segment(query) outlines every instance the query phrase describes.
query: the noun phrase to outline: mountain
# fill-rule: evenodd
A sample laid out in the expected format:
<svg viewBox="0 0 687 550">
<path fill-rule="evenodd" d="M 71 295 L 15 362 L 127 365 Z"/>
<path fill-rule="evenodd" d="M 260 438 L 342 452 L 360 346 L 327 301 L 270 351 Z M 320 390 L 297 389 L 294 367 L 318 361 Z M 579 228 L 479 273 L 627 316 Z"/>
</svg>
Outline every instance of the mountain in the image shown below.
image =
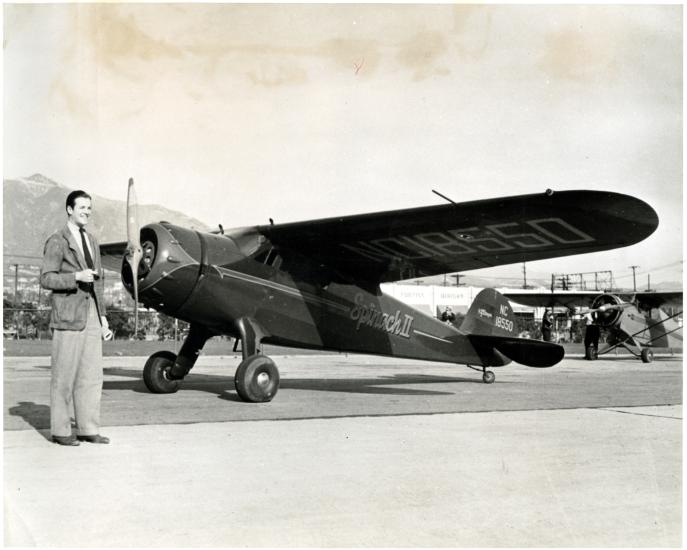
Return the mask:
<svg viewBox="0 0 687 550">
<path fill-rule="evenodd" d="M 29 177 L 14 179 L 3 179 L 3 256 L 17 256 L 26 257 L 26 264 L 39 263 L 46 239 L 66 222 L 65 200 L 71 189 L 40 174 L 35 174 Z M 126 201 L 117 201 L 92 194 L 94 206 L 94 213 L 88 229 L 97 236 L 101 243 L 126 240 Z M 203 231 L 210 229 L 207 225 L 182 213 L 164 208 L 158 205 L 138 205 L 139 223 L 142 225 L 153 222 L 165 221 Z"/>
</svg>

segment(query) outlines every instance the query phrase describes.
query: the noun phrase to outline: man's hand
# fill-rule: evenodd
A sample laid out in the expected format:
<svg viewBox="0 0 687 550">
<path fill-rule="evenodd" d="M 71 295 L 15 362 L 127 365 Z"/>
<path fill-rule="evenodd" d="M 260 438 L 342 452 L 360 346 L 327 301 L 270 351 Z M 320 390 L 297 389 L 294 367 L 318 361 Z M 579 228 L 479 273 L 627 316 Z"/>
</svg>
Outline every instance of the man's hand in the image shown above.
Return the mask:
<svg viewBox="0 0 687 550">
<path fill-rule="evenodd" d="M 113 336 L 113 332 L 109 329 L 109 325 L 107 320 L 105 316 L 101 316 L 101 326 L 102 336 L 105 341 L 109 341 Z"/>
<path fill-rule="evenodd" d="M 98 274 L 97 271 L 90 269 L 86 269 L 75 273 L 76 282 L 77 281 L 88 283 L 92 283 L 95 279 Z"/>
</svg>

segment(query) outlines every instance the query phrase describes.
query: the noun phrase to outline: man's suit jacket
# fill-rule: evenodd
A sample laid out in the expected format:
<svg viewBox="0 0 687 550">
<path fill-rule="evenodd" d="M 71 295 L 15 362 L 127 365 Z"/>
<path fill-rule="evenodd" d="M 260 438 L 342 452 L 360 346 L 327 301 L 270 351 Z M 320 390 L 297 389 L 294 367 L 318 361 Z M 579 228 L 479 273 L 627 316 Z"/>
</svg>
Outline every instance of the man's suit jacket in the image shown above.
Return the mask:
<svg viewBox="0 0 687 550">
<path fill-rule="evenodd" d="M 90 302 L 93 298 L 87 285 L 76 281 L 75 273 L 89 268 L 67 224 L 62 229 L 50 236 L 45 244 L 40 280 L 41 286 L 52 291 L 51 301 L 52 309 L 50 327 L 59 330 L 83 330 L 86 325 Z M 100 276 L 93 284 L 95 298 L 99 316 L 105 316 L 104 287 L 104 274 L 101 263 L 99 244 L 93 235 L 86 232 L 93 253 L 94 269 Z"/>
</svg>

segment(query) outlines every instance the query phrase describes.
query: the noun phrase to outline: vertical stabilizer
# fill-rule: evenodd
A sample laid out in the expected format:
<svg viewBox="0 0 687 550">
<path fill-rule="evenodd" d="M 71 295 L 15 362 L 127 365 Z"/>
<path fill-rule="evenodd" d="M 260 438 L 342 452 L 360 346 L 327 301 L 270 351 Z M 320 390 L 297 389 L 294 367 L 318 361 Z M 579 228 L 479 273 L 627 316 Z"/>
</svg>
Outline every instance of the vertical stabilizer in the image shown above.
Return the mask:
<svg viewBox="0 0 687 550">
<path fill-rule="evenodd" d="M 494 289 L 483 289 L 475 298 L 460 328 L 463 333 L 487 336 L 517 337 L 517 327 L 513 311 L 507 299 Z"/>
</svg>

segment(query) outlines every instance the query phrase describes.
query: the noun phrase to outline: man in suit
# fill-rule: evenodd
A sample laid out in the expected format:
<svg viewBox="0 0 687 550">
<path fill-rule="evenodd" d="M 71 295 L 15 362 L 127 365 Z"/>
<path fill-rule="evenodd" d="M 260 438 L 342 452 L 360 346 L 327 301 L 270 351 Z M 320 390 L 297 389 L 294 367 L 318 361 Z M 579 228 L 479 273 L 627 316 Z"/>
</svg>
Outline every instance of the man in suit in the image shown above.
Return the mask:
<svg viewBox="0 0 687 550">
<path fill-rule="evenodd" d="M 51 365 L 51 432 L 53 441 L 61 445 L 76 446 L 82 441 L 105 444 L 110 440 L 99 434 L 101 393 L 103 380 L 102 359 L 102 339 L 111 337 L 105 313 L 103 271 L 101 265 L 99 245 L 95 238 L 85 230 L 92 212 L 91 198 L 85 191 L 71 191 L 66 200 L 67 224 L 49 237 L 45 245 L 40 281 L 42 287 L 52 291 L 51 300 L 52 308 L 50 326 L 53 330 Z M 71 420 L 72 403 L 76 422 L 76 436 L 72 435 Z"/>
<path fill-rule="evenodd" d="M 542 320 L 542 324 L 541 328 L 543 340 L 547 342 L 551 342 L 552 338 L 552 324 L 553 324 L 551 315 L 550 310 L 546 307 Z"/>
</svg>

